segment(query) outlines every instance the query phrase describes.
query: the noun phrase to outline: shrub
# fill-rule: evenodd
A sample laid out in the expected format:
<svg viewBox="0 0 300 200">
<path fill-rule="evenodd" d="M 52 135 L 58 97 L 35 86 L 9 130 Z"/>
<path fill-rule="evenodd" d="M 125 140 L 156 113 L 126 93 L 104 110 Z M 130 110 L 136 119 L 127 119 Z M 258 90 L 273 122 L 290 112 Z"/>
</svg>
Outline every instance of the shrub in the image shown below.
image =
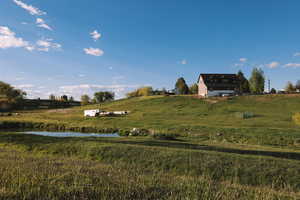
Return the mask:
<svg viewBox="0 0 300 200">
<path fill-rule="evenodd" d="M 235 112 L 235 117 L 242 119 L 246 119 L 255 117 L 254 113 L 250 112 L 237 112 L 236 114 Z"/>
<path fill-rule="evenodd" d="M 127 98 L 137 97 L 144 96 L 149 96 L 153 95 L 153 91 L 152 87 L 142 87 L 140 88 L 139 88 L 136 90 L 132 92 L 130 92 L 126 94 Z"/>
<path fill-rule="evenodd" d="M 300 125 L 300 113 L 297 113 L 292 116 L 294 117 L 292 117 L 294 122 L 298 125 Z"/>
</svg>

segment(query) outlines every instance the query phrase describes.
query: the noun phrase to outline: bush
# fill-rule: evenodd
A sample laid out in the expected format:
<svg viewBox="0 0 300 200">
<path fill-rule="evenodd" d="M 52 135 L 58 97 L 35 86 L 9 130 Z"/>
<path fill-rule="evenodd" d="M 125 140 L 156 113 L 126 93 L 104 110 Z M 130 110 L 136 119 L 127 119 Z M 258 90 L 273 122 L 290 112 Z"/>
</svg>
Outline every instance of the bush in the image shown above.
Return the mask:
<svg viewBox="0 0 300 200">
<path fill-rule="evenodd" d="M 239 118 L 240 119 L 246 119 L 255 117 L 254 113 L 250 112 L 237 112 L 239 113 L 235 113 L 235 117 Z"/>
<path fill-rule="evenodd" d="M 152 87 L 142 87 L 140 88 L 139 88 L 136 90 L 132 92 L 130 92 L 126 94 L 127 98 L 137 97 L 144 96 L 149 96 L 153 95 L 153 91 Z"/>
<path fill-rule="evenodd" d="M 294 122 L 298 125 L 300 125 L 300 113 L 295 113 L 297 114 L 294 114 L 292 118 Z"/>
</svg>

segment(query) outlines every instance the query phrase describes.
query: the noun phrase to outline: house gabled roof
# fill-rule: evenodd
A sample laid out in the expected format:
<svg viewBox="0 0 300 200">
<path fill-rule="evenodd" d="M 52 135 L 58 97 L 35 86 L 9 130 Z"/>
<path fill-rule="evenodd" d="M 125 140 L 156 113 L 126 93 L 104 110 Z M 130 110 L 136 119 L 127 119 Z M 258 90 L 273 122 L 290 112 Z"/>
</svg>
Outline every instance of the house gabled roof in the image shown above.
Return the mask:
<svg viewBox="0 0 300 200">
<path fill-rule="evenodd" d="M 198 83 L 199 83 L 201 76 L 203 80 L 205 85 L 207 86 L 208 90 L 236 90 L 239 86 L 239 80 L 236 74 L 200 74 L 198 81 Z"/>
</svg>

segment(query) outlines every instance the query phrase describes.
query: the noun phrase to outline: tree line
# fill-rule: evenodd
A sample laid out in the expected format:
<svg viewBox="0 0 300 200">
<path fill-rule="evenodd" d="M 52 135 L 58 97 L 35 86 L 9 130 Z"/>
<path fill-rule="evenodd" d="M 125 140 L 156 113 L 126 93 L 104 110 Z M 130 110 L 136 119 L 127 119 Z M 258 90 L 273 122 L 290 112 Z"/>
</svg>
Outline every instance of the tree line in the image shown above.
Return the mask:
<svg viewBox="0 0 300 200">
<path fill-rule="evenodd" d="M 90 96 L 86 94 L 81 96 L 81 104 L 83 105 L 94 104 L 101 103 L 114 100 L 115 98 L 115 93 L 108 91 L 102 91 L 94 93 L 94 97 L 93 98 L 89 97 Z"/>
<path fill-rule="evenodd" d="M 238 72 L 237 75 L 239 81 L 239 85 L 237 89 L 238 93 L 245 94 L 245 93 L 250 94 L 250 93 L 255 94 L 260 94 L 264 92 L 265 88 L 265 76 L 263 70 L 262 70 L 258 68 L 254 68 L 251 74 L 251 76 L 249 80 L 245 77 L 243 72 L 241 71 Z M 180 77 L 176 81 L 174 90 L 172 90 L 174 94 L 179 95 L 189 95 L 198 94 L 198 85 L 197 83 L 191 84 L 193 85 L 188 86 L 184 78 Z M 144 96 L 161 95 L 170 94 L 165 89 L 159 90 L 155 90 L 154 91 L 152 87 L 142 87 L 126 94 L 127 98 L 137 97 Z"/>
<path fill-rule="evenodd" d="M 297 84 L 293 84 L 293 83 L 289 81 L 286 86 L 285 89 L 286 92 L 289 93 L 293 93 L 297 91 L 300 92 L 300 80 L 299 80 L 295 83 Z"/>
</svg>

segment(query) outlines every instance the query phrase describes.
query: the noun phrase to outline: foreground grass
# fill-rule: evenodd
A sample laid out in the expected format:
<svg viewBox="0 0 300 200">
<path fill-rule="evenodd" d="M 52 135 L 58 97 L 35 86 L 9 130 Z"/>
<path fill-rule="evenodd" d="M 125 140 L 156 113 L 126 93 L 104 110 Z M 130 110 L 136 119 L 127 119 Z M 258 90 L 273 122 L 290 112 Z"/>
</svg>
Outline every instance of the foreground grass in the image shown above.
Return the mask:
<svg viewBox="0 0 300 200">
<path fill-rule="evenodd" d="M 294 193 L 290 192 L 280 192 L 267 188 L 262 188 L 248 187 L 226 182 L 216 182 L 207 177 L 173 176 L 169 174 L 163 173 L 148 174 L 142 173 L 138 170 L 120 168 L 116 166 L 112 166 L 93 161 L 60 157 L 35 157 L 25 153 L 6 151 L 1 150 L 0 155 L 1 166 L 0 164 L 0 199 L 49 199 L 53 200 L 86 199 L 168 199 L 235 199 L 293 199 Z"/>
<path fill-rule="evenodd" d="M 0 133 L 0 196 L 4 199 L 104 199 L 295 199 L 299 198 L 300 181 L 300 152 L 282 152 L 266 150 L 255 151 L 241 148 L 229 148 L 218 146 L 204 145 L 185 138 L 175 141 L 164 141 L 147 138 L 55 138 L 26 135 L 19 133 Z"/>
</svg>

